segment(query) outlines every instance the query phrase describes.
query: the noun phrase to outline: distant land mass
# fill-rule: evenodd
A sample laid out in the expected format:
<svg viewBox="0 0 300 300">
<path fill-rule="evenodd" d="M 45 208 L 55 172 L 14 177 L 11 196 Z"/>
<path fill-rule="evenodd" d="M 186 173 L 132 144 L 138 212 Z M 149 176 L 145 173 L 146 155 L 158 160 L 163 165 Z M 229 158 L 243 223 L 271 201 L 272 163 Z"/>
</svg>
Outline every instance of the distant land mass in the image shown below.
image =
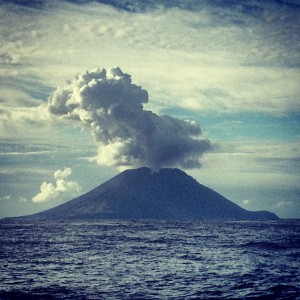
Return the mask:
<svg viewBox="0 0 300 300">
<path fill-rule="evenodd" d="M 153 172 L 150 168 L 143 167 L 143 168 L 127 170 L 114 177 L 96 188 L 85 194 L 58 206 L 33 215 L 21 217 L 45 220 L 64 220 L 69 219 L 84 220 L 107 219 L 167 219 L 190 220 L 274 220 L 279 219 L 275 214 L 267 211 L 249 211 L 242 208 L 211 189 L 200 184 L 190 176 L 178 169 L 165 168 L 157 172 Z"/>
</svg>

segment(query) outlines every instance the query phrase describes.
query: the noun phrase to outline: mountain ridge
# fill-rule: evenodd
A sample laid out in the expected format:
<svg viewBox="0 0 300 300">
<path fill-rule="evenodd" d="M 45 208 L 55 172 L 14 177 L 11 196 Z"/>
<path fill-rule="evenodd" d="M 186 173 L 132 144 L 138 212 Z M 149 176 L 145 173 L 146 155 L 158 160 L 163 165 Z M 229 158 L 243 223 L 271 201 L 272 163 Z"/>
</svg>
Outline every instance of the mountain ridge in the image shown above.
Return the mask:
<svg viewBox="0 0 300 300">
<path fill-rule="evenodd" d="M 126 170 L 85 194 L 58 206 L 30 216 L 25 217 L 44 220 L 51 219 L 183 219 L 206 220 L 214 219 L 219 220 L 272 220 L 279 219 L 275 214 L 267 211 L 261 211 L 255 212 L 244 209 L 211 189 L 200 184 L 195 179 L 179 169 L 173 169 L 165 168 L 155 172 L 148 168 L 144 167 L 142 168 Z"/>
</svg>

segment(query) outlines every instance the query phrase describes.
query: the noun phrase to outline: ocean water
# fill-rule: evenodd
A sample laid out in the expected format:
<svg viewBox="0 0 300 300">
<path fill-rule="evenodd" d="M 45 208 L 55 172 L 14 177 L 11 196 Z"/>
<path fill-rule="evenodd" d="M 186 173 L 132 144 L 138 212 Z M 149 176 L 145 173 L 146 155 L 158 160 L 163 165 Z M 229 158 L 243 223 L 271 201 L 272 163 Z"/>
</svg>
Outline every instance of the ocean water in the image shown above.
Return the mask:
<svg viewBox="0 0 300 300">
<path fill-rule="evenodd" d="M 108 221 L 86 222 L 49 222 L 9 220 L 0 222 L 0 299 L 300 299 L 300 221 L 244 222 L 202 222 L 180 221 Z"/>
</svg>

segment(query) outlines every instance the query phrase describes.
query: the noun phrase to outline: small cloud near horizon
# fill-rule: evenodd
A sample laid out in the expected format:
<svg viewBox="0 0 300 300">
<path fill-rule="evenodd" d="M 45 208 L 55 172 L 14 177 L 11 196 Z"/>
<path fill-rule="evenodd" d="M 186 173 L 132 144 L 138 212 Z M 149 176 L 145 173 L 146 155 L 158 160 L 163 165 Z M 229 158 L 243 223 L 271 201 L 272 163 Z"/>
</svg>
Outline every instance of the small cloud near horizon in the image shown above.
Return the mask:
<svg viewBox="0 0 300 300">
<path fill-rule="evenodd" d="M 11 200 L 11 194 L 9 195 L 1 196 L 0 199 L 0 201 L 4 201 Z"/>
<path fill-rule="evenodd" d="M 73 181 L 69 181 L 68 178 L 72 172 L 72 168 L 67 167 L 62 170 L 55 171 L 53 176 L 55 180 L 55 183 L 51 183 L 43 182 L 40 187 L 40 192 L 32 198 L 32 202 L 39 203 L 51 201 L 59 201 L 66 200 L 70 198 L 74 197 L 80 194 L 81 190 L 81 186 L 77 182 Z"/>
</svg>

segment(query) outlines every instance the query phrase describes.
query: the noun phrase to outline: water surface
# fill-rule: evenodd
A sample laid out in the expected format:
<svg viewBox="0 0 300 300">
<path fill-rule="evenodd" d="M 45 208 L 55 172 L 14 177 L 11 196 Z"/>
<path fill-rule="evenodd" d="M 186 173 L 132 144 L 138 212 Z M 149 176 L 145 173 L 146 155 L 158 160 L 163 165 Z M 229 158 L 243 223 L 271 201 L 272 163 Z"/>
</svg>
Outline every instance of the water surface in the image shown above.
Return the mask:
<svg viewBox="0 0 300 300">
<path fill-rule="evenodd" d="M 0 299 L 300 299 L 300 221 L 244 222 L 139 221 L 56 222 L 8 220 L 0 222 Z"/>
</svg>

